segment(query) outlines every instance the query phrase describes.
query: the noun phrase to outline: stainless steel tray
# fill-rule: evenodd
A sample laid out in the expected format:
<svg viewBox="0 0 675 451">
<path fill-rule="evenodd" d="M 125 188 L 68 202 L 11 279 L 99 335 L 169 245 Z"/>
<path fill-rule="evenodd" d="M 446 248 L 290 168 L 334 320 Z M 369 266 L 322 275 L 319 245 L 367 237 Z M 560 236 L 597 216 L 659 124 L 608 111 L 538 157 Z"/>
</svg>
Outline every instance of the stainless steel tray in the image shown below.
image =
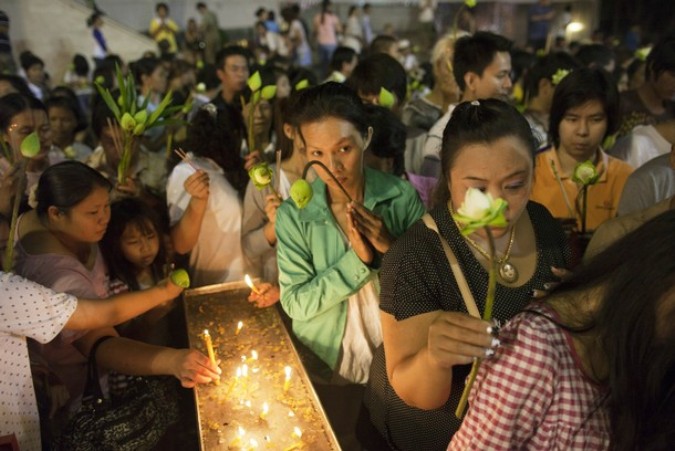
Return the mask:
<svg viewBox="0 0 675 451">
<path fill-rule="evenodd" d="M 202 334 L 206 328 L 211 336 L 216 356 L 221 360 L 220 367 L 223 371 L 220 384 L 202 385 L 195 389 L 201 449 L 206 451 L 236 449 L 263 449 L 286 450 L 301 449 L 317 451 L 340 449 L 338 443 L 302 363 L 278 312 L 274 307 L 258 309 L 246 301 L 250 290 L 243 282 L 233 282 L 187 290 L 184 294 L 189 344 L 207 354 Z M 286 383 L 285 367 L 291 367 L 290 383 Z M 266 402 L 269 410 L 261 416 Z M 239 321 L 243 325 L 237 333 Z"/>
</svg>

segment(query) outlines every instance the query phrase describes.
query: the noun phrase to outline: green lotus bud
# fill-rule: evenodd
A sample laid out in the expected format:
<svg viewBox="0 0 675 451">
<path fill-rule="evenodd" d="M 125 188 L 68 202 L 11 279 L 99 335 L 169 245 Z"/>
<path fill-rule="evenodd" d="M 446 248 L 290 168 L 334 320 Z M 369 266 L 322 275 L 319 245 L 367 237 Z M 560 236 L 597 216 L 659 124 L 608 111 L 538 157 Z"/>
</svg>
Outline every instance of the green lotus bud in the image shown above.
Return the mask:
<svg viewBox="0 0 675 451">
<path fill-rule="evenodd" d="M 290 196 L 293 200 L 298 208 L 301 209 L 305 208 L 309 203 L 313 196 L 313 190 L 310 184 L 304 179 L 297 179 L 293 184 L 290 189 Z"/>
<path fill-rule="evenodd" d="M 476 6 L 477 2 L 476 0 L 465 0 L 464 3 L 468 8 L 473 8 Z"/>
<path fill-rule="evenodd" d="M 104 76 L 100 75 L 94 79 L 94 83 L 98 85 L 103 85 L 105 82 L 106 81 Z"/>
<path fill-rule="evenodd" d="M 40 139 L 37 132 L 32 132 L 23 139 L 20 145 L 20 151 L 22 155 L 27 158 L 33 158 L 38 155 L 41 149 Z"/>
<path fill-rule="evenodd" d="M 251 168 L 248 172 L 250 178 L 255 186 L 260 190 L 266 187 L 272 182 L 273 172 L 267 163 L 258 163 Z"/>
<path fill-rule="evenodd" d="M 206 87 L 205 83 L 201 82 L 196 85 L 196 91 L 200 93 L 202 93 L 206 91 Z"/>
<path fill-rule="evenodd" d="M 142 110 L 137 112 L 134 116 L 134 120 L 136 121 L 137 125 L 145 125 L 146 121 L 147 121 L 148 115 L 146 110 Z"/>
<path fill-rule="evenodd" d="M 196 67 L 199 71 L 200 70 L 204 68 L 204 63 L 201 59 L 196 62 Z"/>
<path fill-rule="evenodd" d="M 269 100 L 273 98 L 276 94 L 276 89 L 277 89 L 275 85 L 270 85 L 262 88 L 261 95 L 263 100 Z"/>
<path fill-rule="evenodd" d="M 132 116 L 127 112 L 128 113 L 124 113 L 120 121 L 120 125 L 125 131 L 132 132 L 136 126 L 136 122 Z"/>
<path fill-rule="evenodd" d="M 138 124 L 134 127 L 133 132 L 133 133 L 135 136 L 139 136 L 143 134 L 145 130 L 145 125 L 143 124 Z"/>
<path fill-rule="evenodd" d="M 120 95 L 117 100 L 117 103 L 120 107 L 123 106 L 123 97 Z"/>
<path fill-rule="evenodd" d="M 174 284 L 183 288 L 190 288 L 190 279 L 188 274 L 185 269 L 178 269 L 173 271 L 172 271 L 170 275 L 170 279 Z"/>
<path fill-rule="evenodd" d="M 76 152 L 73 146 L 67 146 L 64 150 L 63 148 L 64 155 L 69 159 L 74 159 L 76 156 Z"/>
<path fill-rule="evenodd" d="M 594 184 L 600 179 L 600 175 L 592 161 L 589 160 L 576 165 L 571 179 L 575 182 L 585 186 Z"/>
<path fill-rule="evenodd" d="M 306 79 L 302 79 L 302 80 L 298 82 L 295 86 L 295 90 L 298 91 L 305 89 L 309 87 L 309 81 Z"/>
<path fill-rule="evenodd" d="M 257 71 L 247 80 L 247 84 L 249 88 L 252 92 L 256 92 L 257 91 L 261 88 L 262 84 L 262 82 L 261 77 L 259 71 Z"/>
<path fill-rule="evenodd" d="M 382 86 L 378 97 L 379 105 L 387 108 L 392 109 L 396 102 L 396 98 L 394 94 Z"/>
</svg>

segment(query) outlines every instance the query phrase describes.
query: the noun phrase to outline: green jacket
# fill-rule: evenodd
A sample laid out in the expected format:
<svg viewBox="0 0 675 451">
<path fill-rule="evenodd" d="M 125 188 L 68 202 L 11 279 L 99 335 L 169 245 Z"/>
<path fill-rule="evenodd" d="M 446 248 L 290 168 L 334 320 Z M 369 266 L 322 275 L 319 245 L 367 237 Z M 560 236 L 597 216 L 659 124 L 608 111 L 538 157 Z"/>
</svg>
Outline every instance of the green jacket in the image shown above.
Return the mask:
<svg viewBox="0 0 675 451">
<path fill-rule="evenodd" d="M 319 178 L 312 183 L 314 195 L 307 207 L 300 211 L 289 198 L 279 207 L 276 217 L 277 253 L 282 306 L 293 321 L 293 330 L 297 337 L 312 350 L 332 369 L 336 367 L 346 324 L 347 298 L 358 291 L 371 277 L 376 277 L 378 269 L 364 264 L 352 249 L 346 245 L 340 230 L 327 203 L 325 185 Z M 424 214 L 424 207 L 416 191 L 408 182 L 378 171 L 366 168 L 364 206 L 382 218 L 391 234 L 396 237 L 401 235 Z"/>
</svg>

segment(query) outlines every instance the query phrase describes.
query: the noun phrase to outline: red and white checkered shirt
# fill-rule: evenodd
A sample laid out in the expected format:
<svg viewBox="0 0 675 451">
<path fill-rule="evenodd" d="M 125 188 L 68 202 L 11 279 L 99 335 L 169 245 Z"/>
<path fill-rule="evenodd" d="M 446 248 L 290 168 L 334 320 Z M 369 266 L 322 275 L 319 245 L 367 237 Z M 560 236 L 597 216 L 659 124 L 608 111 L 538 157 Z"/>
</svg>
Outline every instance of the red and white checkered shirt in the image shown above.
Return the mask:
<svg viewBox="0 0 675 451">
<path fill-rule="evenodd" d="M 583 371 L 580 360 L 572 345 L 571 336 L 550 319 L 557 316 L 552 309 L 542 304 L 534 304 L 527 308 L 543 313 L 546 317 L 526 311 L 513 318 L 500 333 L 501 346 L 494 357 L 483 361 L 470 396 L 470 409 L 460 428 L 449 445 L 448 450 L 510 450 L 514 449 L 541 450 L 609 450 L 609 420 L 604 401 L 607 391 L 589 378 Z"/>
</svg>

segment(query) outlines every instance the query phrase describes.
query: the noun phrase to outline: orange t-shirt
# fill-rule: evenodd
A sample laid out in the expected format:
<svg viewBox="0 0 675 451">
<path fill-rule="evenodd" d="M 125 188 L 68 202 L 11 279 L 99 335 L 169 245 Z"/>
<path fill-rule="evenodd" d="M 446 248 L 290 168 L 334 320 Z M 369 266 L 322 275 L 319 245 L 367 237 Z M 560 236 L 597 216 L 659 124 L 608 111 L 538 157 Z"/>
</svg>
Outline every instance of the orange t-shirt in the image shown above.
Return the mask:
<svg viewBox="0 0 675 451">
<path fill-rule="evenodd" d="M 580 215 L 576 212 L 575 203 L 582 187 L 571 179 L 571 175 L 563 172 L 555 149 L 552 147 L 538 154 L 536 158 L 531 199 L 546 206 L 553 216 L 557 218 L 565 218 L 576 217 L 578 229 L 582 229 Z M 631 166 L 624 162 L 608 155 L 599 148 L 596 168 L 601 174 L 599 181 L 587 189 L 587 204 L 586 227 L 588 231 L 594 230 L 604 222 L 616 216 L 617 208 L 626 180 L 633 170 Z M 560 185 L 556 178 L 551 165 L 551 160 L 555 165 L 574 213 L 572 216 L 562 194 Z"/>
</svg>

